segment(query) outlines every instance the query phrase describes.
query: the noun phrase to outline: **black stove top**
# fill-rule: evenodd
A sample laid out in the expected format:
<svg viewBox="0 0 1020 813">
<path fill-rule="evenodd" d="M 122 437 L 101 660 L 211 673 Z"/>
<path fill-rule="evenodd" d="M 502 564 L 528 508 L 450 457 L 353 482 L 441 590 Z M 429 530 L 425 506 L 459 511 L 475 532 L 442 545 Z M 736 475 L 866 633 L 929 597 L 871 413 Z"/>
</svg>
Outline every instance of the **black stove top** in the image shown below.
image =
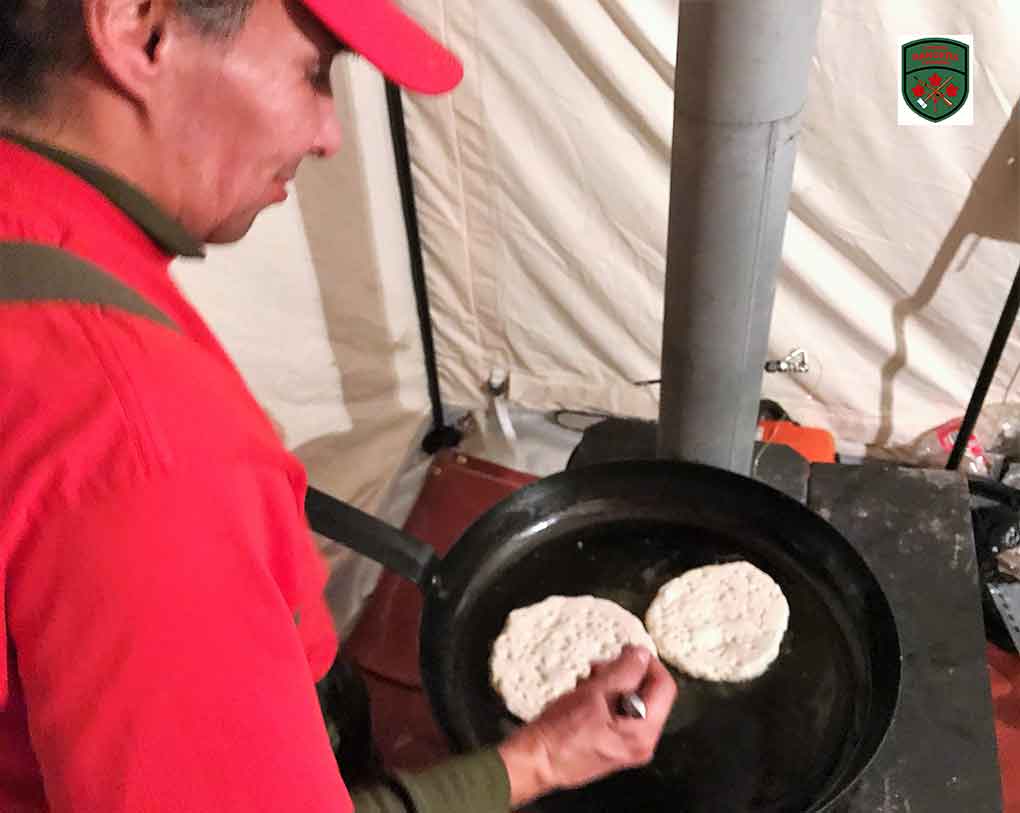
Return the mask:
<svg viewBox="0 0 1020 813">
<path fill-rule="evenodd" d="M 947 471 L 907 469 L 890 465 L 809 464 L 788 446 L 757 447 L 754 476 L 807 504 L 845 536 L 871 567 L 887 596 L 896 618 L 903 658 L 900 703 L 888 735 L 876 757 L 837 809 L 848 813 L 998 813 L 1002 811 L 1000 780 L 986 658 L 977 564 L 970 521 L 968 487 L 961 476 Z M 656 428 L 655 423 L 614 419 L 588 430 L 567 467 L 611 460 L 654 457 Z"/>
</svg>

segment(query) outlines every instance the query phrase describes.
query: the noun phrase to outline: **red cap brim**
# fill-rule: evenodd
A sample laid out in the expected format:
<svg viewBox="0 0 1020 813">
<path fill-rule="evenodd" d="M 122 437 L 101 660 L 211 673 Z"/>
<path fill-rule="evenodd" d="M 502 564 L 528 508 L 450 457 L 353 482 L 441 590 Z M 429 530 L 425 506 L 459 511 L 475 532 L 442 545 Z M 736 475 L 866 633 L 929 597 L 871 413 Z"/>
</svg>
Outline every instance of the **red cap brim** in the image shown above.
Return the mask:
<svg viewBox="0 0 1020 813">
<path fill-rule="evenodd" d="M 344 44 L 376 66 L 389 79 L 408 90 L 429 94 L 443 93 L 454 88 L 463 77 L 463 68 L 458 59 L 394 4 L 388 0 L 301 0 L 311 13 Z"/>
</svg>

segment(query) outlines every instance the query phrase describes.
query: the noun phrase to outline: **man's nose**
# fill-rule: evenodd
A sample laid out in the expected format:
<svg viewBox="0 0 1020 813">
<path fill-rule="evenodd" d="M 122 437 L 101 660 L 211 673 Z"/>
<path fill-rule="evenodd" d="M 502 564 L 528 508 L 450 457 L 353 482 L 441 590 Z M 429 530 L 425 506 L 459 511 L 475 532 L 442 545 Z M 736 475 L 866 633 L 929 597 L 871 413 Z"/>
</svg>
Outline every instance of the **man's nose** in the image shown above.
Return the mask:
<svg viewBox="0 0 1020 813">
<path fill-rule="evenodd" d="M 312 152 L 319 157 L 328 158 L 335 154 L 340 148 L 342 141 L 342 131 L 333 100 L 329 98 L 328 102 L 324 102 L 320 122 L 320 127 Z"/>
</svg>

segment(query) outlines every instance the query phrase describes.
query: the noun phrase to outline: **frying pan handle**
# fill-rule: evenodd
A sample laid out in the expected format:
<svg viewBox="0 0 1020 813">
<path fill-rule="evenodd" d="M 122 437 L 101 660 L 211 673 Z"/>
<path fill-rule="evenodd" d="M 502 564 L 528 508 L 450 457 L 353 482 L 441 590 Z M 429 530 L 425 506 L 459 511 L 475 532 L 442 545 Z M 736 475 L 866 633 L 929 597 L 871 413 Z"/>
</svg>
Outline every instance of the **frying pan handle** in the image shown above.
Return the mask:
<svg viewBox="0 0 1020 813">
<path fill-rule="evenodd" d="M 313 531 L 368 557 L 424 589 L 428 586 L 438 559 L 430 547 L 380 520 L 313 487 L 308 487 L 305 501 L 305 509 L 309 524 Z"/>
</svg>

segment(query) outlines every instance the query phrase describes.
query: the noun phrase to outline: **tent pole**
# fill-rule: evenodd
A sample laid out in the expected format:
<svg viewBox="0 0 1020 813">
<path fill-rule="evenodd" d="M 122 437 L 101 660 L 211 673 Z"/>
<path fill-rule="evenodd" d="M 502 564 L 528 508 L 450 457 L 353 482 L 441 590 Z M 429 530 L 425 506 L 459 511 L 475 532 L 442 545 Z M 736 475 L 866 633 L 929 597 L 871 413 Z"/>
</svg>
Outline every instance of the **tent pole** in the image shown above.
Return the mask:
<svg viewBox="0 0 1020 813">
<path fill-rule="evenodd" d="M 807 97 L 809 70 L 820 12 L 820 0 L 680 0 L 662 358 L 662 382 L 658 437 L 658 456 L 703 462 L 744 474 L 750 473 L 763 371 L 802 110 Z"/>
<path fill-rule="evenodd" d="M 443 448 L 456 446 L 462 438 L 462 433 L 454 426 L 446 424 L 440 391 L 431 317 L 411 171 L 401 92 L 394 83 L 386 81 L 386 90 L 389 118 L 408 244 L 412 278 L 418 314 L 426 372 L 426 378 L 432 414 L 432 429 L 423 437 L 422 448 L 426 453 L 433 454 Z"/>
<path fill-rule="evenodd" d="M 975 425 L 982 409 L 1007 341 L 1015 323 L 1020 305 L 1020 266 L 1018 268 L 987 351 L 964 416 L 946 466 L 947 470 L 957 470 L 965 452 Z"/>
</svg>

